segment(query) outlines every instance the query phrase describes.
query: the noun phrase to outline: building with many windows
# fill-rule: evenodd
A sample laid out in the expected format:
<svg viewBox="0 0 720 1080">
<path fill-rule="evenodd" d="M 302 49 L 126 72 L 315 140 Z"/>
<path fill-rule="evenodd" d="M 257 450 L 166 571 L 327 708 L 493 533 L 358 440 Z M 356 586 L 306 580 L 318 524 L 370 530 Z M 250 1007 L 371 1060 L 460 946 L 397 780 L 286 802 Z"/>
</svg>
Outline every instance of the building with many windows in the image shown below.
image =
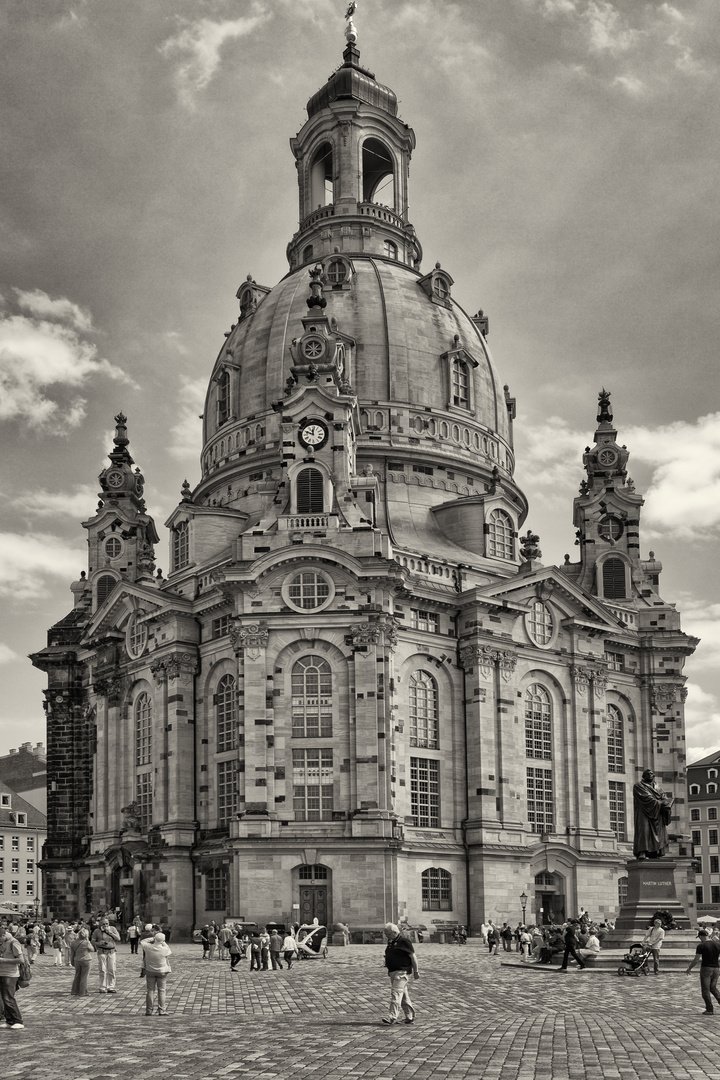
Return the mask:
<svg viewBox="0 0 720 1080">
<path fill-rule="evenodd" d="M 714 916 L 720 919 L 720 847 L 718 842 L 720 826 L 719 816 L 720 808 L 720 751 L 716 751 L 689 766 L 687 770 L 687 785 L 690 826 L 696 873 L 695 885 L 697 914 Z"/>
<path fill-rule="evenodd" d="M 119 415 L 98 509 L 87 521 L 89 568 L 72 587 L 76 604 L 33 661 L 48 674 L 49 837 L 44 856 L 49 905 L 57 916 L 113 905 L 155 921 L 167 917 L 180 936 L 211 918 L 344 920 L 354 927 L 407 917 L 412 923 L 516 918 L 522 892 L 541 921 L 586 909 L 613 916 L 632 847 L 632 783 L 649 766 L 675 795 L 673 854 L 686 851 L 683 663 L 697 642 L 682 632 L 678 612 L 660 596 L 660 561 L 640 555 L 642 497 L 627 476 L 628 450 L 618 442 L 608 393 L 600 393 L 594 444 L 586 449 L 574 514 L 579 558 L 543 567 L 535 536 L 521 533 L 529 505 L 514 479 L 514 400 L 500 379 L 488 348 L 488 318 L 468 315 L 453 298 L 453 278 L 439 263 L 425 273 L 419 239 L 408 218 L 408 173 L 415 133 L 398 117 L 396 95 L 364 68 L 351 30 L 342 64 L 308 103 L 306 124 L 291 142 L 299 184 L 300 224 L 288 247 L 289 273 L 271 289 L 248 277 L 238 288 L 239 314 L 209 371 L 200 480 L 185 486 L 171 518 L 171 571 L 166 579 L 154 572 L 155 527 L 143 499 L 143 477 L 130 455 L 125 416 Z M 689 859 L 681 860 L 680 894 L 688 894 Z"/>
<path fill-rule="evenodd" d="M 42 913 L 42 881 L 39 862 L 46 837 L 46 820 L 45 815 L 0 779 L 0 907 L 13 908 L 21 912 Z"/>
</svg>

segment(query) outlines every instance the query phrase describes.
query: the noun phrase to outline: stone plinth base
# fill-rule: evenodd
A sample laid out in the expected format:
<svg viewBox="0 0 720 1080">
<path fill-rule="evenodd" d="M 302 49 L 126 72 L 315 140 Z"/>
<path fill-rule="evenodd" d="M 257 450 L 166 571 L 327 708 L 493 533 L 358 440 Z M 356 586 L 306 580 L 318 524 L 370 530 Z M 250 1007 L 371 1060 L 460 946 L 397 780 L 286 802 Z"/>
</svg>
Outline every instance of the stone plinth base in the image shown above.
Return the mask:
<svg viewBox="0 0 720 1080">
<path fill-rule="evenodd" d="M 605 939 L 604 944 L 614 947 L 624 947 L 643 937 L 655 912 L 659 910 L 667 911 L 675 921 L 678 930 L 689 930 L 690 925 L 683 906 L 677 898 L 675 879 L 676 862 L 668 858 L 653 860 L 631 860 L 627 863 L 628 883 L 628 894 L 615 923 L 615 929 Z"/>
</svg>

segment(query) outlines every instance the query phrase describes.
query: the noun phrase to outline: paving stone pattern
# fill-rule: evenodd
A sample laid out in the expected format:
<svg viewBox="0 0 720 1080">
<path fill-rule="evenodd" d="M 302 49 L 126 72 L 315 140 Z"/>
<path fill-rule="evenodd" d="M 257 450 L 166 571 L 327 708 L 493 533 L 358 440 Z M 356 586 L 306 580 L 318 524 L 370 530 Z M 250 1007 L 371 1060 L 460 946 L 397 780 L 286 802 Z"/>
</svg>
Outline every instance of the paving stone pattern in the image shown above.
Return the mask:
<svg viewBox="0 0 720 1080">
<path fill-rule="evenodd" d="M 299 962 L 290 970 L 251 973 L 246 961 L 232 974 L 228 962 L 202 962 L 197 946 L 175 945 L 168 985 L 168 1018 L 144 1016 L 145 979 L 139 978 L 139 962 L 124 945 L 118 952 L 118 987 L 116 995 L 100 995 L 95 967 L 90 976 L 90 998 L 70 998 L 72 969 L 54 969 L 51 956 L 38 957 L 30 988 L 17 991 L 26 1030 L 0 1030 L 0 1059 L 2 1080 L 131 1080 L 156 1076 L 182 1080 L 214 1080 L 225 1077 L 241 1080 L 302 1080 L 306 1077 L 371 1078 L 375 1080 L 481 1077 L 485 1080 L 667 1080 L 700 1080 L 719 1075 L 720 1015 L 703 1017 L 697 968 L 690 977 L 677 973 L 639 979 L 580 972 L 541 974 L 504 965 L 480 948 L 423 944 L 417 947 L 421 978 L 411 989 L 418 1016 L 415 1025 L 382 1025 L 389 994 L 380 945 L 331 950 L 328 959 Z"/>
</svg>

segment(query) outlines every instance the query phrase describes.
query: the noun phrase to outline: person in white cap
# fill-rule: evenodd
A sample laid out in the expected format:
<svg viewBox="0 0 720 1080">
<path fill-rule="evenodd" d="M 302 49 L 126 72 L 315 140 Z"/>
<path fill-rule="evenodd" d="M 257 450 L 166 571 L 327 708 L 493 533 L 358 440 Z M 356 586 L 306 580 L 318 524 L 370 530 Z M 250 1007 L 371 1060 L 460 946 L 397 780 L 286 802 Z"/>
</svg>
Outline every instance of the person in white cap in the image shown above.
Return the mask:
<svg viewBox="0 0 720 1080">
<path fill-rule="evenodd" d="M 141 941 L 140 945 L 143 955 L 143 968 L 146 979 L 146 1010 L 145 1015 L 150 1016 L 154 1015 L 155 1003 L 157 998 L 157 1015 L 162 1016 L 167 1015 L 166 1000 L 166 979 L 171 970 L 168 960 L 171 951 L 165 940 L 165 935 L 161 933 L 156 933 L 153 938 Z"/>
</svg>

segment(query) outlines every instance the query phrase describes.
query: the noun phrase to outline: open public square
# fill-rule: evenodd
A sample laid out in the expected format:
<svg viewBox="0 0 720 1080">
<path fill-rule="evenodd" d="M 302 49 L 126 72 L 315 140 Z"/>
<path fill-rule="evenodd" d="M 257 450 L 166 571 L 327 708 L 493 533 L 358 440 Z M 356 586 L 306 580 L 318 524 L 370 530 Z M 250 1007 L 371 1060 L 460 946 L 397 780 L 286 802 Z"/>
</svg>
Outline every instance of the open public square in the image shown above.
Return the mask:
<svg viewBox="0 0 720 1080">
<path fill-rule="evenodd" d="M 2 1032 L 2 1069 L 4 1080 L 131 1080 L 165 1075 L 177 1080 L 213 1080 L 228 1077 L 280 1080 L 301 1077 L 360 1077 L 375 1080 L 482 1077 L 486 1080 L 573 1080 L 701 1078 L 717 1075 L 720 1015 L 703 1017 L 698 976 L 674 972 L 655 979 L 618 978 L 615 974 L 544 971 L 518 968 L 516 954 L 490 959 L 485 948 L 471 940 L 467 946 L 424 944 L 417 946 L 420 979 L 411 986 L 417 1017 L 414 1025 L 383 1026 L 389 997 L 382 946 L 370 945 L 331 949 L 328 958 L 296 963 L 291 970 L 251 972 L 245 960 L 233 974 L 227 961 L 202 962 L 200 946 L 173 945 L 167 1017 L 144 1016 L 145 980 L 139 978 L 139 961 L 125 945 L 119 949 L 117 994 L 99 995 L 96 967 L 91 970 L 89 998 L 71 999 L 72 968 L 53 968 L 52 955 L 38 957 L 29 989 L 17 991 L 26 1030 Z"/>
</svg>

